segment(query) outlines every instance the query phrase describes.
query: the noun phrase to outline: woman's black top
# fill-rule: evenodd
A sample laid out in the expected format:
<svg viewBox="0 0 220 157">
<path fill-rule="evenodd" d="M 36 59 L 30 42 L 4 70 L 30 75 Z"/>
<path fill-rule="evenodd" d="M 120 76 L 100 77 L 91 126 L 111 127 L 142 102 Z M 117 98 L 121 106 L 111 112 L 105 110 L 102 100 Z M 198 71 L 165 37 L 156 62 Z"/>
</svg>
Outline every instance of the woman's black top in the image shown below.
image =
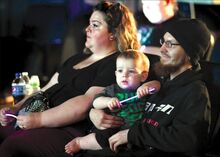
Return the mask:
<svg viewBox="0 0 220 157">
<path fill-rule="evenodd" d="M 89 88 L 93 86 L 97 86 L 104 87 L 116 82 L 115 79 L 116 59 L 119 53 L 120 52 L 117 52 L 102 59 L 88 66 L 81 69 L 75 69 L 72 67 L 90 56 L 89 54 L 78 54 L 70 58 L 62 65 L 58 71 L 59 75 L 58 79 L 58 83 L 54 85 L 45 91 L 45 93 L 47 96 L 49 100 L 50 106 L 51 107 L 57 106 L 71 98 L 81 95 L 83 95 Z"/>
</svg>

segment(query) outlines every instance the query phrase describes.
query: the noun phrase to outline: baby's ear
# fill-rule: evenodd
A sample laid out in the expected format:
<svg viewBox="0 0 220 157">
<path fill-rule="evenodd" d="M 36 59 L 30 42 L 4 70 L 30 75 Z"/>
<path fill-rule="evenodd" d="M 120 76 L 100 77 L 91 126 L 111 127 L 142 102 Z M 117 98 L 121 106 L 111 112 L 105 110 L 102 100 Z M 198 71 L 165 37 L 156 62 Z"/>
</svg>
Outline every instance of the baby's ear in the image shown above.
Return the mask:
<svg viewBox="0 0 220 157">
<path fill-rule="evenodd" d="M 148 77 L 148 72 L 147 71 L 143 71 L 141 74 L 141 82 L 147 81 L 146 80 Z"/>
</svg>

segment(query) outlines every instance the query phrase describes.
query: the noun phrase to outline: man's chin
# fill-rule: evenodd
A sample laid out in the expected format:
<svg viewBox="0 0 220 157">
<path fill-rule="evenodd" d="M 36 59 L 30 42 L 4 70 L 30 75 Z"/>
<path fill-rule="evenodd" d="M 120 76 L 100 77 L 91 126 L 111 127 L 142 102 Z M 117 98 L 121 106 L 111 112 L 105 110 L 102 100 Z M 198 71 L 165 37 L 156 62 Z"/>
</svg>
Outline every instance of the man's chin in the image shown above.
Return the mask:
<svg viewBox="0 0 220 157">
<path fill-rule="evenodd" d="M 157 76 L 162 77 L 160 76 L 167 77 L 172 73 L 176 72 L 180 67 L 177 65 L 166 64 L 159 62 L 154 65 L 154 70 Z"/>
</svg>

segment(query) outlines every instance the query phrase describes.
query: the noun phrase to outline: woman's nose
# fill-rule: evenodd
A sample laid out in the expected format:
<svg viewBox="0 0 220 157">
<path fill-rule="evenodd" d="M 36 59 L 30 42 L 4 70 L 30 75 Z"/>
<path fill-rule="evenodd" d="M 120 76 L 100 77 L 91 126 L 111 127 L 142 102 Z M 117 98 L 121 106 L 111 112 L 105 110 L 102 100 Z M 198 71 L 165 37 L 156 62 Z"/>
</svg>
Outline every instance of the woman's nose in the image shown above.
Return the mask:
<svg viewBox="0 0 220 157">
<path fill-rule="evenodd" d="M 85 28 L 85 32 L 89 32 L 91 29 L 90 30 L 90 25 L 89 25 Z"/>
</svg>

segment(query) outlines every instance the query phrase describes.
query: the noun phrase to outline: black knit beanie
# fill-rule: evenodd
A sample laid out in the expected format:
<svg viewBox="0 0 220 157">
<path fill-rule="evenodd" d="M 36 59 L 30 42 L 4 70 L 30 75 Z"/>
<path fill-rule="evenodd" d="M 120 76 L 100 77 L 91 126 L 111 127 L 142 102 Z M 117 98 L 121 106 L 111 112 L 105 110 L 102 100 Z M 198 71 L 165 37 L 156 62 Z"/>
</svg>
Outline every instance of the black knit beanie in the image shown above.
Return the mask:
<svg viewBox="0 0 220 157">
<path fill-rule="evenodd" d="M 185 51 L 186 54 L 190 57 L 190 61 L 195 68 L 198 64 L 198 61 L 202 58 L 203 58 L 209 47 L 210 43 L 210 32 L 206 25 L 201 21 L 196 19 L 181 19 L 176 22 L 172 23 L 173 24 L 169 27 L 168 28 L 167 32 L 168 32 L 178 41 Z"/>
</svg>

